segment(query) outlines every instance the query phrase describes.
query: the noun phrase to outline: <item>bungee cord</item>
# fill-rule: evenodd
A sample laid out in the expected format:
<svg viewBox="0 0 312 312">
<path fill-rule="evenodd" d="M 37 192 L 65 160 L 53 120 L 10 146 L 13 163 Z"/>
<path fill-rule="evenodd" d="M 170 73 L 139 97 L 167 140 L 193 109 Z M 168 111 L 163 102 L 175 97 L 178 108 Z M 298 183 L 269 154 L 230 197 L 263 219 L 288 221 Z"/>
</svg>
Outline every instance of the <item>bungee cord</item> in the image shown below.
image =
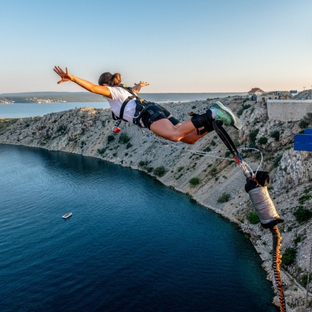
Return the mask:
<svg viewBox="0 0 312 312">
<path fill-rule="evenodd" d="M 278 229 L 277 224 L 283 221 L 278 214 L 268 192 L 267 187 L 269 183 L 269 176 L 267 172 L 258 171 L 259 166 L 255 172 L 243 161 L 230 137 L 223 128 L 221 124 L 217 122 L 213 122 L 214 129 L 221 139 L 229 149 L 238 165 L 242 168 L 247 182 L 245 186 L 245 190 L 249 195 L 253 206 L 260 220 L 262 227 L 269 228 L 272 234 L 273 246 L 273 260 L 272 258 L 274 275 L 279 297 L 280 312 L 285 312 L 286 308 L 280 273 L 280 269 L 281 257 L 280 253 L 281 241 L 282 238 Z"/>
<path fill-rule="evenodd" d="M 146 134 L 146 130 L 143 128 L 139 128 L 141 132 L 144 137 L 153 138 L 153 140 L 158 142 L 165 146 L 174 146 L 175 149 L 180 149 L 186 152 L 202 156 L 206 156 L 212 158 L 232 161 L 234 159 L 227 157 L 214 155 L 212 154 L 222 153 L 224 154 L 228 150 L 208 151 L 203 151 L 182 147 L 176 144 L 176 142 L 171 142 L 167 140 L 160 137 L 152 132 Z M 223 128 L 222 134 L 223 133 L 225 137 L 226 135 L 226 139 L 221 138 L 222 141 L 230 142 L 226 144 L 231 153 L 233 149 L 230 144 L 235 147 L 235 156 L 239 157 L 240 161 L 239 166 L 246 172 L 253 172 L 248 164 L 242 160 L 242 158 L 238 152 L 239 149 L 241 151 L 246 150 L 258 152 L 260 155 L 260 162 L 255 172 L 256 174 L 262 165 L 263 161 L 263 153 L 258 149 L 250 147 L 243 147 L 237 149 L 231 139 Z M 119 126 L 122 120 L 118 119 L 113 126 L 112 131 L 116 134 L 122 130 Z M 214 124 L 214 128 L 219 136 L 220 135 L 218 131 L 220 127 L 216 128 Z M 212 124 L 218 123 L 217 121 Z M 235 159 L 236 163 L 238 161 Z"/>
<path fill-rule="evenodd" d="M 142 134 L 146 137 L 152 137 L 153 135 L 153 140 L 154 140 L 160 143 L 165 146 L 174 146 L 175 149 L 180 149 L 187 153 L 187 152 L 190 153 L 202 156 L 224 160 L 234 161 L 233 160 L 233 158 L 222 156 L 214 155 L 220 153 L 226 154 L 224 153 L 228 151 L 229 150 L 207 151 L 195 150 L 193 149 L 182 147 L 178 145 L 174 142 L 171 143 L 164 139 L 158 136 L 153 133 L 149 134 L 147 134 L 144 132 L 146 131 L 141 128 Z M 260 154 L 260 161 L 258 166 L 254 173 L 257 173 L 258 171 L 261 167 L 263 163 L 263 154 L 259 149 L 250 147 L 242 147 L 237 149 L 237 150 L 242 151 L 252 151 L 256 152 Z M 240 167 L 244 168 L 243 171 L 253 172 L 251 168 L 246 162 L 242 160 L 240 164 L 239 163 Z"/>
</svg>

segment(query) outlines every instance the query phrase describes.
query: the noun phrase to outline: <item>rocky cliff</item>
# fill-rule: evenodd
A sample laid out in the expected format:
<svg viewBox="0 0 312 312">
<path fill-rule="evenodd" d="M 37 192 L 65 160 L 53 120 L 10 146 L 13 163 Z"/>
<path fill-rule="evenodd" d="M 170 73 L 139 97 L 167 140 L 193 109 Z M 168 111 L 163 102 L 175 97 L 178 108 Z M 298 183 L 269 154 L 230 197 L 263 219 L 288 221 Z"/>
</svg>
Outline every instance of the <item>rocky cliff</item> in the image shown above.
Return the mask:
<svg viewBox="0 0 312 312">
<path fill-rule="evenodd" d="M 53 151 L 61 151 L 99 158 L 120 165 L 143 171 L 159 180 L 166 185 L 186 194 L 207 208 L 211 209 L 239 225 L 242 231 L 249 235 L 252 242 L 263 261 L 263 266 L 274 286 L 272 263 L 272 237 L 270 231 L 263 229 L 259 223 L 255 224 L 250 223 L 253 209 L 248 196 L 244 189 L 245 178 L 240 168 L 232 159 L 224 145 L 215 133 L 210 133 L 193 145 L 169 142 L 155 136 L 148 130 L 143 131 L 134 125 L 122 122 L 120 133 L 114 134 L 111 129 L 114 123 L 109 109 L 94 109 L 87 107 L 84 108 L 49 114 L 42 117 L 26 118 L 15 120 L 0 120 L 0 143 L 39 147 Z M 294 135 L 301 131 L 300 122 L 284 122 L 267 119 L 266 103 L 243 102 L 234 98 L 226 98 L 221 101 L 239 114 L 244 125 L 240 131 L 230 128 L 226 128 L 248 164 L 254 170 L 261 164 L 260 170 L 269 171 L 271 178 L 269 191 L 278 213 L 286 221 L 278 226 L 283 236 L 281 254 L 287 252 L 287 264 L 282 264 L 282 280 L 288 311 L 306 311 L 306 298 L 308 298 L 310 312 L 312 304 L 311 294 L 306 296 L 306 284 L 312 290 L 308 274 L 312 270 L 310 261 L 312 240 L 310 207 L 312 196 L 312 166 L 309 152 L 293 151 Z M 200 113 L 209 108 L 213 101 L 197 101 L 189 103 L 172 103 L 164 105 L 179 119 L 186 120 L 190 111 Z M 263 154 L 263 163 L 260 151 L 245 149 L 250 146 L 257 147 Z M 274 297 L 274 303 L 278 305 L 278 298 Z"/>
</svg>

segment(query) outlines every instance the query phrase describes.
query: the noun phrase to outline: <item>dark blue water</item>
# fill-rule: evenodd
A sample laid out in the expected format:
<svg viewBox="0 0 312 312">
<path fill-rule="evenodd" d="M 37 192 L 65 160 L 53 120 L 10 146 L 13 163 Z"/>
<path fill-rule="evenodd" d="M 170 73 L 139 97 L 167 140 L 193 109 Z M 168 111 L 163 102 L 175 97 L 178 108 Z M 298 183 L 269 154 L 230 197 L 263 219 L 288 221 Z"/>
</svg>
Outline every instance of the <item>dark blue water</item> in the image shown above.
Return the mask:
<svg viewBox="0 0 312 312">
<path fill-rule="evenodd" d="M 273 291 L 261 266 L 261 261 L 249 241 L 235 226 L 216 214 L 191 201 L 188 197 L 166 187 L 143 173 L 111 164 L 95 159 L 69 154 L 22 147 L 0 145 L 0 311 L 180 311 L 243 311 L 264 312 L 277 311 L 271 304 Z M 62 214 L 72 211 L 73 217 L 63 221 Z"/>
</svg>

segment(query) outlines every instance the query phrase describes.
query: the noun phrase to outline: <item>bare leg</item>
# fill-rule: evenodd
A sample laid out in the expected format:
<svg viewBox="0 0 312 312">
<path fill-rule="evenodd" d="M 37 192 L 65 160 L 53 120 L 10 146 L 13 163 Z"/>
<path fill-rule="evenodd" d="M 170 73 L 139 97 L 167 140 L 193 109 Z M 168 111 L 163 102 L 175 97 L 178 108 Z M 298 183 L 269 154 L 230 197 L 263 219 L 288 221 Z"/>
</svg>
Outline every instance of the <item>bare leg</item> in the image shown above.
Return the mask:
<svg viewBox="0 0 312 312">
<path fill-rule="evenodd" d="M 197 130 L 194 130 L 194 131 L 190 133 L 182 139 L 180 140 L 183 142 L 187 144 L 193 144 L 197 142 L 197 140 L 205 136 L 208 132 L 203 133 L 205 134 L 199 135 L 197 134 Z"/>
<path fill-rule="evenodd" d="M 167 119 L 162 119 L 157 121 L 153 122 L 150 128 L 155 134 L 171 141 L 176 142 L 181 141 L 188 144 L 193 144 L 200 138 L 205 135 L 198 135 L 196 130 L 193 124 L 190 119 L 182 123 L 175 126 Z"/>
</svg>

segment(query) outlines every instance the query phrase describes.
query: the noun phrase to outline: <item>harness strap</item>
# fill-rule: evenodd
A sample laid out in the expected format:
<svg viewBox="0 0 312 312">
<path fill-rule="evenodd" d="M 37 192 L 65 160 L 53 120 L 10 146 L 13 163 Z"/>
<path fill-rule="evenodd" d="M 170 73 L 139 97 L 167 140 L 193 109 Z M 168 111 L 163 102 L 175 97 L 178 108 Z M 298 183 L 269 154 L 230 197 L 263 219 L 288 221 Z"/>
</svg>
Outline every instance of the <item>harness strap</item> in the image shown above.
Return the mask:
<svg viewBox="0 0 312 312">
<path fill-rule="evenodd" d="M 127 98 L 123 103 L 120 110 L 120 114 L 119 118 L 124 120 L 123 118 L 124 110 L 127 104 L 130 100 L 135 99 L 136 103 L 135 114 L 134 112 L 133 123 L 141 128 L 141 125 L 140 120 L 143 113 L 147 111 L 147 109 L 150 104 L 149 102 L 137 96 L 137 94 L 130 88 L 123 84 L 117 85 L 130 93 L 131 94 L 133 94 Z M 150 116 L 154 113 L 151 111 Z"/>
<path fill-rule="evenodd" d="M 136 93 L 131 89 L 133 88 L 128 87 L 124 84 L 120 84 L 117 86 L 121 87 L 127 91 L 135 97 L 138 97 Z"/>
<path fill-rule="evenodd" d="M 123 118 L 124 110 L 129 101 L 133 99 L 136 99 L 136 106 L 135 113 L 133 119 L 133 123 L 137 125 L 140 125 L 140 120 L 141 115 L 145 110 L 147 105 L 143 105 L 145 104 L 141 103 L 146 101 L 138 97 L 136 93 L 132 90 L 132 88 L 126 86 L 126 85 L 123 84 L 117 85 L 127 91 L 132 95 L 127 98 L 123 103 L 120 110 L 120 114 L 119 118 L 124 120 Z"/>
<path fill-rule="evenodd" d="M 133 95 L 131 96 L 129 96 L 123 103 L 120 110 L 119 119 L 125 120 L 123 118 L 124 110 L 126 106 L 129 101 L 135 98 Z"/>
</svg>

